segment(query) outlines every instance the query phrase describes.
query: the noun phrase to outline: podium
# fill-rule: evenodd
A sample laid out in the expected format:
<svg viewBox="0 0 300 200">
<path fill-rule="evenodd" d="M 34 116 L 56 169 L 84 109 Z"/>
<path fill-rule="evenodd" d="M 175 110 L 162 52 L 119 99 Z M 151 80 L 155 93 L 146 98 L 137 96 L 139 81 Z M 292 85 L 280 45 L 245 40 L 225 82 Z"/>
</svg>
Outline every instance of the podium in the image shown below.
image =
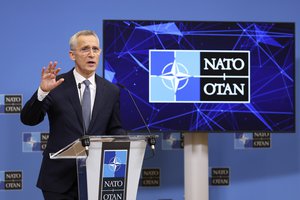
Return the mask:
<svg viewBox="0 0 300 200">
<path fill-rule="evenodd" d="M 76 140 L 62 149 L 55 153 L 50 154 L 50 159 L 76 159 L 77 163 L 78 186 L 79 190 L 79 200 L 105 200 L 109 199 L 124 200 L 135 200 L 137 195 L 138 184 L 146 147 L 148 139 L 154 136 L 140 135 L 131 136 L 128 135 L 124 136 L 90 136 L 90 144 L 87 157 L 86 149 L 82 146 L 80 138 Z"/>
</svg>

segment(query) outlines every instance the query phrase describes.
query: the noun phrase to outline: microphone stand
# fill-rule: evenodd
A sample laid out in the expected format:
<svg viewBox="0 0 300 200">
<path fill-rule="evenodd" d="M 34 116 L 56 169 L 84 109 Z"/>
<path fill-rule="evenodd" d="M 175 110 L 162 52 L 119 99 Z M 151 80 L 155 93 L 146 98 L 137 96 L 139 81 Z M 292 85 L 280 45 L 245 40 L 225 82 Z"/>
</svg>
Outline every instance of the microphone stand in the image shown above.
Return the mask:
<svg viewBox="0 0 300 200">
<path fill-rule="evenodd" d="M 119 83 L 117 83 L 118 86 L 123 89 L 128 93 L 130 98 L 134 105 L 136 110 L 138 111 L 139 115 L 142 120 L 142 121 L 146 128 L 148 133 L 149 133 L 150 137 L 148 139 L 148 141 L 147 141 L 150 146 L 151 147 L 153 156 L 154 156 L 155 152 L 156 137 L 153 135 L 152 134 L 144 118 L 141 113 L 141 112 L 136 103 L 130 91 L 123 85 Z"/>
</svg>

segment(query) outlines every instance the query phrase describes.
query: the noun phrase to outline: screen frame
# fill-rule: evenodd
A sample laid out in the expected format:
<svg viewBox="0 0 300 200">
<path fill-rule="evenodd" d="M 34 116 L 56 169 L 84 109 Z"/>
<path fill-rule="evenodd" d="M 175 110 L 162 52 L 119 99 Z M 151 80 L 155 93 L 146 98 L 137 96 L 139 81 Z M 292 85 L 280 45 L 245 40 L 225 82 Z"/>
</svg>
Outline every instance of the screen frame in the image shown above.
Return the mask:
<svg viewBox="0 0 300 200">
<path fill-rule="evenodd" d="M 186 133 L 186 132 L 209 133 L 238 133 L 257 132 L 280 133 L 296 133 L 297 126 L 296 119 L 296 104 L 297 106 L 296 97 L 296 71 L 297 67 L 296 62 L 296 23 L 287 21 L 276 21 L 278 22 L 270 21 L 224 21 L 192 20 L 159 20 L 155 19 L 155 20 L 148 19 L 144 20 L 140 19 L 102 19 L 103 43 L 103 50 L 102 48 L 103 55 L 102 70 L 103 78 L 106 79 L 105 69 L 105 55 L 106 51 L 105 46 L 105 23 L 114 21 L 119 22 L 123 21 L 146 22 L 176 22 L 184 22 L 188 23 L 191 22 L 220 23 L 265 23 L 270 24 L 268 23 L 273 23 L 280 24 L 278 23 L 289 24 L 293 24 L 293 31 L 294 39 L 293 44 L 294 48 L 293 57 L 294 66 L 293 81 L 293 95 L 294 93 L 293 102 L 294 107 L 293 112 L 294 125 L 293 123 L 293 131 L 286 131 L 282 130 L 282 131 L 277 130 L 273 131 L 265 130 L 257 130 L 253 129 L 249 130 L 224 130 L 226 131 L 218 130 L 196 130 L 192 131 L 188 130 L 162 130 L 162 131 L 154 129 L 149 128 L 147 123 L 144 123 L 145 120 L 143 116 L 138 116 L 142 118 L 138 119 L 144 124 L 144 128 L 137 130 L 127 130 L 128 132 L 133 133 L 138 133 L 161 132 L 169 132 L 167 133 L 176 132 L 182 132 Z M 138 107 L 137 109 L 136 112 L 140 112 Z M 131 100 L 130 100 L 133 104 L 137 104 Z M 125 89 L 120 87 L 120 91 L 121 90 Z M 122 102 L 119 103 L 122 104 Z"/>
</svg>

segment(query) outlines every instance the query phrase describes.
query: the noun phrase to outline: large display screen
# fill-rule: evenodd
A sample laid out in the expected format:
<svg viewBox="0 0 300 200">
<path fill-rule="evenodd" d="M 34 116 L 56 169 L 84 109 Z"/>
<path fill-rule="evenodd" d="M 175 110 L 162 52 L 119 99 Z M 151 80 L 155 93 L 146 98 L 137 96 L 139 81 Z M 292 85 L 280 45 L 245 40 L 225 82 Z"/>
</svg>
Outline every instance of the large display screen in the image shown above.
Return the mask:
<svg viewBox="0 0 300 200">
<path fill-rule="evenodd" d="M 143 122 L 130 96 L 131 95 L 151 131 L 218 132 L 262 131 L 277 132 L 295 132 L 295 24 L 278 22 L 220 22 L 198 21 L 158 21 L 126 20 L 103 20 L 103 52 L 104 75 L 106 79 L 125 87 L 121 90 L 120 101 L 121 118 L 124 128 L 130 131 L 141 131 L 147 128 Z"/>
</svg>

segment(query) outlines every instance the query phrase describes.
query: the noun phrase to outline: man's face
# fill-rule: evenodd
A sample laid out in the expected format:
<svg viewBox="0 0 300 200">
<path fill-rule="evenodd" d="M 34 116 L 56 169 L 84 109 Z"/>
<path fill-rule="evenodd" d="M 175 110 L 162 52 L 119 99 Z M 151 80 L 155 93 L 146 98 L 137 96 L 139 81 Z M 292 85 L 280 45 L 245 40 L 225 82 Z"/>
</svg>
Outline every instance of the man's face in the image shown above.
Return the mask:
<svg viewBox="0 0 300 200">
<path fill-rule="evenodd" d="M 78 73 L 85 77 L 85 78 L 89 78 L 96 70 L 99 62 L 99 58 L 101 51 L 98 40 L 92 35 L 84 36 L 86 35 L 82 35 L 77 38 L 77 45 L 74 50 L 70 51 L 70 57 L 75 63 L 75 67 Z"/>
</svg>

